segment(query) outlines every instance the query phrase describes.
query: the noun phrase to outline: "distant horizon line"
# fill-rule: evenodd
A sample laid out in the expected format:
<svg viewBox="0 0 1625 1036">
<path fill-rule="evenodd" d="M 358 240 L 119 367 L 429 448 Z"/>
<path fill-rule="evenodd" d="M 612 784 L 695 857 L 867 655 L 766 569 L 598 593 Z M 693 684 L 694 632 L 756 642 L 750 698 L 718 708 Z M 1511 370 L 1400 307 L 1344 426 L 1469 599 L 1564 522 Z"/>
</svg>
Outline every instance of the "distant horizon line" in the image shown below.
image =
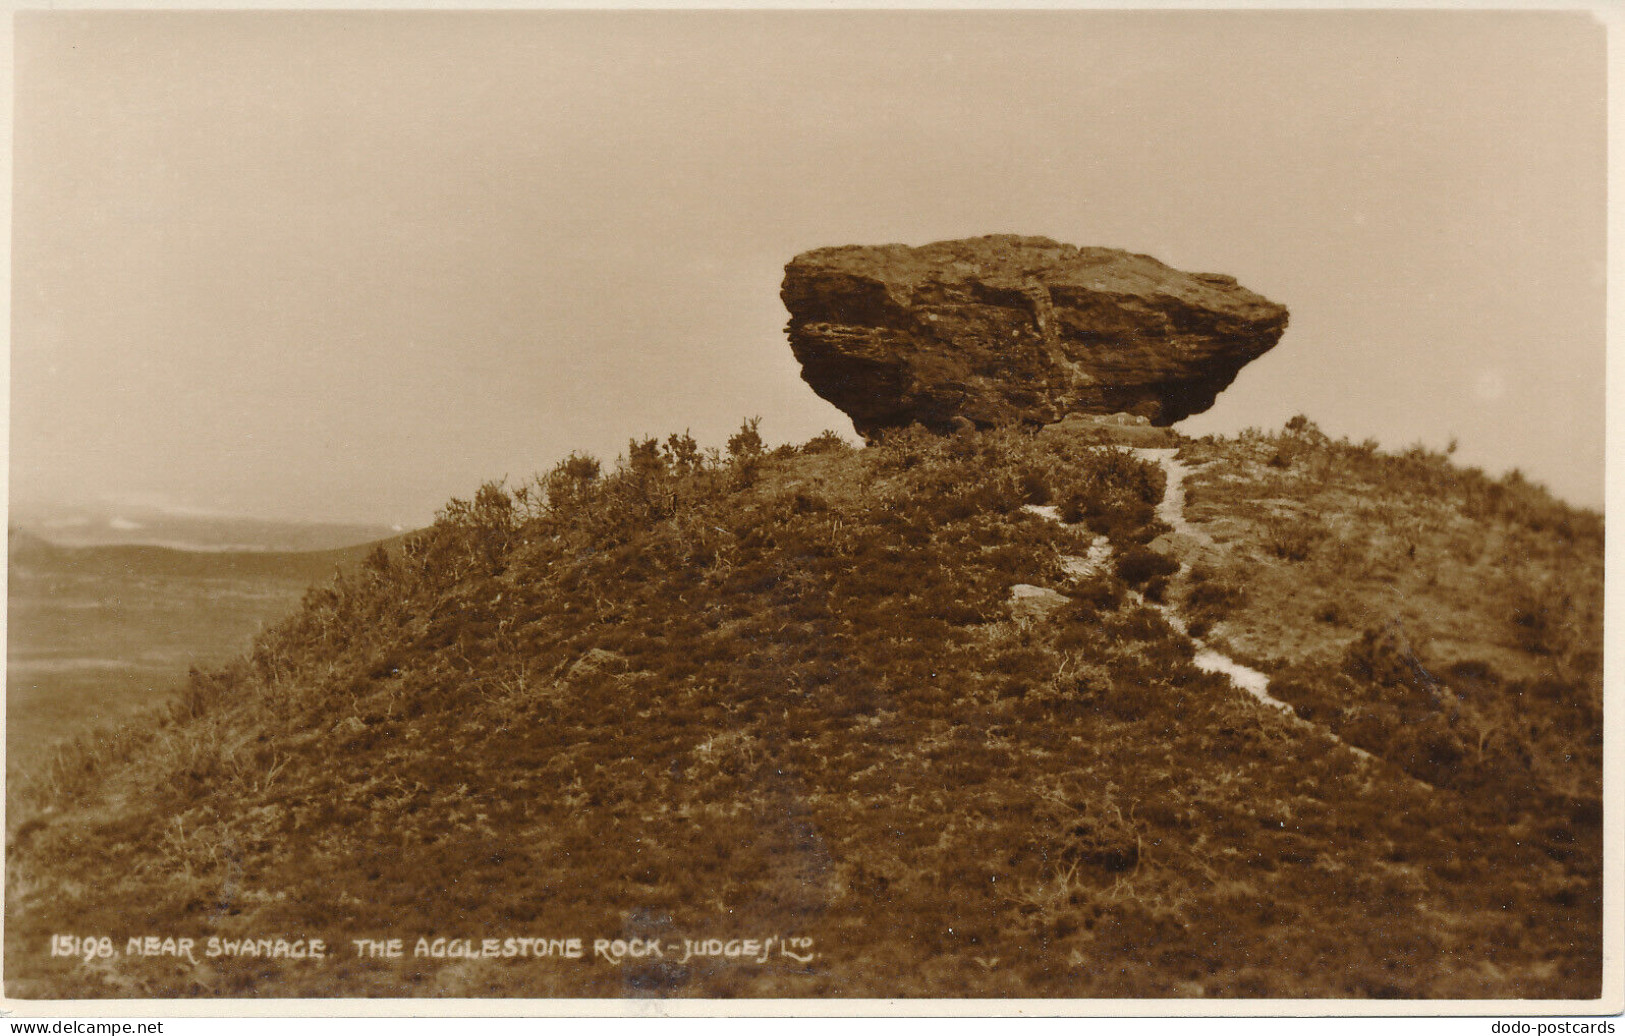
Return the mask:
<svg viewBox="0 0 1625 1036">
<path fill-rule="evenodd" d="M 371 530 L 381 533 L 383 538 L 428 527 L 442 508 L 459 494 L 446 495 L 425 511 L 425 519 L 313 517 L 281 517 L 264 514 L 158 502 L 164 494 L 154 491 L 147 500 L 137 499 L 124 501 L 79 497 L 15 496 L 16 486 L 11 486 L 6 503 L 8 528 L 20 524 L 35 527 L 29 530 L 49 540 L 46 530 L 89 527 L 98 524 L 115 532 L 137 532 L 143 519 L 176 522 L 259 524 L 289 529 L 318 530 Z M 1463 469 L 1475 468 L 1492 478 L 1504 478 L 1516 471 L 1520 477 L 1570 506 L 1606 514 L 1606 486 L 1602 498 L 1591 502 L 1555 490 L 1550 479 L 1532 473 L 1523 465 L 1509 464 L 1502 470 L 1465 460 L 1445 446 L 1435 446 L 1421 440 L 1390 444 L 1371 434 L 1362 438 L 1343 435 L 1352 442 L 1376 441 L 1379 449 L 1395 454 L 1418 448 L 1452 455 L 1452 464 Z M 1169 427 L 1171 431 L 1190 439 L 1199 439 L 1211 434 L 1233 439 L 1248 430 L 1269 433 L 1270 426 L 1251 424 L 1244 429 L 1208 432 L 1183 431 L 1180 421 Z M 95 544 L 136 543 L 136 539 L 98 540 Z M 162 546 L 160 541 L 139 541 L 149 545 Z M 509 483 L 508 478 L 482 480 Z M 121 520 L 131 524 L 122 526 L 112 524 Z"/>
<path fill-rule="evenodd" d="M 34 498 L 25 500 L 13 499 L 7 502 L 8 526 L 25 525 L 52 530 L 80 529 L 100 527 L 119 532 L 135 532 L 151 523 L 233 523 L 321 529 L 351 528 L 402 531 L 419 526 L 415 523 L 389 520 L 383 518 L 285 517 L 263 514 L 189 507 L 168 508 L 144 504 L 129 505 L 70 498 L 52 499 Z"/>
</svg>

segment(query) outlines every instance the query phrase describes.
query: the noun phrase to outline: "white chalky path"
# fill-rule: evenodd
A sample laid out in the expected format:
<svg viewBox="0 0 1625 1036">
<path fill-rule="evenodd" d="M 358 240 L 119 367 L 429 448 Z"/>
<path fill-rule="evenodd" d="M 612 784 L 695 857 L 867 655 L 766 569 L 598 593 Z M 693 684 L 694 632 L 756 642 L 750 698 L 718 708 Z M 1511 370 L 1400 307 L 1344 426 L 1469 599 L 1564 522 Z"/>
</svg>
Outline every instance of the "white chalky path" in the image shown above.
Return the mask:
<svg viewBox="0 0 1625 1036">
<path fill-rule="evenodd" d="M 1175 532 L 1207 545 L 1213 545 L 1212 537 L 1186 520 L 1184 512 L 1185 494 L 1184 481 L 1190 469 L 1176 458 L 1177 448 L 1130 447 L 1130 453 L 1161 466 L 1166 476 L 1165 492 L 1157 507 L 1157 516 Z M 1269 679 L 1264 673 L 1240 663 L 1207 645 L 1199 638 L 1191 637 L 1196 650 L 1193 662 L 1199 670 L 1223 674 L 1235 686 L 1265 706 L 1280 712 L 1297 724 L 1314 726 L 1300 718 L 1291 706 L 1268 693 Z M 1061 557 L 1063 569 L 1073 576 L 1083 577 L 1104 566 L 1112 552 L 1106 537 L 1097 536 L 1084 559 L 1070 554 Z M 1189 636 L 1187 624 L 1168 605 L 1143 602 L 1157 609 L 1175 628 Z M 1059 511 L 1053 506 L 1026 505 L 1024 510 L 1057 523 L 1062 521 Z M 1369 753 L 1344 741 L 1322 728 L 1316 728 L 1364 759 L 1374 759 Z"/>
<path fill-rule="evenodd" d="M 1166 478 L 1165 492 L 1156 509 L 1157 517 L 1171 527 L 1175 533 L 1189 537 L 1206 545 L 1213 545 L 1213 541 L 1207 532 L 1190 523 L 1184 513 L 1186 495 L 1184 481 L 1190 470 L 1184 463 L 1176 459 L 1177 448 L 1160 448 L 1138 447 L 1128 448 L 1130 452 L 1144 460 L 1156 463 L 1163 468 Z"/>
<path fill-rule="evenodd" d="M 1299 717 L 1291 706 L 1268 693 L 1269 679 L 1264 673 L 1241 664 L 1192 637 L 1197 652 L 1192 661 L 1200 670 L 1224 674 L 1234 686 L 1246 692 L 1263 705 L 1280 711 L 1296 724 L 1313 727 L 1367 761 L 1375 760 L 1370 753 Z M 1132 448 L 1131 452 L 1162 467 L 1166 476 L 1165 494 L 1157 509 L 1158 516 L 1176 532 L 1210 545 L 1214 542 L 1206 533 L 1189 523 L 1184 514 L 1185 491 L 1184 480 L 1190 470 L 1175 458 L 1176 448 Z M 1177 628 L 1188 635 L 1186 624 L 1166 605 L 1157 605 L 1158 610 Z"/>
<path fill-rule="evenodd" d="M 1102 569 L 1112 554 L 1110 544 L 1106 537 L 1097 535 L 1089 547 L 1085 556 L 1071 555 L 1060 555 L 1061 568 L 1074 578 L 1084 578 Z M 1064 523 L 1058 508 L 1052 505 L 1029 505 L 1022 506 L 1024 511 L 1057 523 Z"/>
<path fill-rule="evenodd" d="M 1177 448 L 1154 448 L 1143 447 L 1130 449 L 1136 456 L 1159 465 L 1165 473 L 1166 483 L 1164 494 L 1157 508 L 1157 516 L 1176 533 L 1210 545 L 1214 542 L 1207 533 L 1191 524 L 1184 515 L 1185 492 L 1184 481 L 1190 469 L 1176 458 Z M 1193 662 L 1202 671 L 1220 673 L 1229 678 L 1232 684 L 1248 693 L 1263 704 L 1297 718 L 1292 706 L 1268 694 L 1268 677 L 1260 671 L 1241 664 L 1204 644 L 1200 638 L 1192 637 L 1197 650 Z M 1156 605 L 1175 627 L 1188 634 L 1186 624 L 1166 605 Z"/>
</svg>

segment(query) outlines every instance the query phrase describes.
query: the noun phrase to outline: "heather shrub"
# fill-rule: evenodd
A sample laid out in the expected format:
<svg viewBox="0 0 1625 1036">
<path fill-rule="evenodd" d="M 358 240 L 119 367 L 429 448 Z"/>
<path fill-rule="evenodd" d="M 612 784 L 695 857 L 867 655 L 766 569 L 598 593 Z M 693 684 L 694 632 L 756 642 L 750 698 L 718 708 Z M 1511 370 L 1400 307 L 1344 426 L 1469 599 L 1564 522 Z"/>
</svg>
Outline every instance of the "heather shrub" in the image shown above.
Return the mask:
<svg viewBox="0 0 1625 1036">
<path fill-rule="evenodd" d="M 1091 529 L 1104 535 L 1120 546 L 1145 544 L 1167 528 L 1155 518 L 1155 509 L 1163 494 L 1166 478 L 1160 466 L 1142 461 L 1125 449 L 1094 449 L 1052 487 L 1052 497 L 1057 502 L 1062 519 L 1068 523 L 1085 522 Z"/>
<path fill-rule="evenodd" d="M 1189 573 L 1187 590 L 1182 610 L 1195 635 L 1202 635 L 1196 630 L 1199 624 L 1203 632 L 1227 618 L 1233 611 L 1245 603 L 1246 597 L 1245 591 L 1232 576 L 1221 575 L 1208 566 L 1194 565 Z"/>
<path fill-rule="evenodd" d="M 1442 686 L 1414 652 L 1402 630 L 1393 625 L 1378 629 L 1367 629 L 1346 651 L 1341 670 L 1355 681 L 1372 684 L 1395 693 L 1389 696 L 1424 707 L 1436 706 L 1441 700 Z"/>
<path fill-rule="evenodd" d="M 1296 562 L 1305 561 L 1310 557 L 1316 547 L 1325 537 L 1325 531 L 1314 525 L 1306 517 L 1294 515 L 1290 516 L 1271 513 L 1261 519 L 1262 542 L 1269 553 L 1280 559 Z"/>
<path fill-rule="evenodd" d="M 1114 566 L 1117 576 L 1131 587 L 1144 587 L 1158 577 L 1166 577 L 1177 573 L 1180 568 L 1180 563 L 1169 557 L 1135 545 L 1119 552 L 1115 559 Z"/>
<path fill-rule="evenodd" d="M 1520 649 L 1538 655 L 1562 655 L 1573 649 L 1578 624 L 1572 596 L 1553 583 L 1533 584 L 1521 582 L 1514 586 L 1508 615 L 1512 642 Z"/>
</svg>

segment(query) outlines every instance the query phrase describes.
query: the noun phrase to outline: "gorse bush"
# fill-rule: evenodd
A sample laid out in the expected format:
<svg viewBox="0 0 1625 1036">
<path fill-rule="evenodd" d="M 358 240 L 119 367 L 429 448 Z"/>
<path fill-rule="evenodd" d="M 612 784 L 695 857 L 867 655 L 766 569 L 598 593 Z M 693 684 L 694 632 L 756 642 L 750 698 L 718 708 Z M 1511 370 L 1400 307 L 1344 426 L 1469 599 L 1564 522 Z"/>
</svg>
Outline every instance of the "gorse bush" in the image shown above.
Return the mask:
<svg viewBox="0 0 1625 1036">
<path fill-rule="evenodd" d="M 800 447 L 800 453 L 810 455 L 835 452 L 840 453 L 850 452 L 852 448 L 835 430 L 826 430 Z"/>
<path fill-rule="evenodd" d="M 758 456 L 764 451 L 764 444 L 759 434 L 760 417 L 745 419 L 739 431 L 728 440 L 727 446 L 730 457 L 739 458 L 748 458 Z"/>
</svg>

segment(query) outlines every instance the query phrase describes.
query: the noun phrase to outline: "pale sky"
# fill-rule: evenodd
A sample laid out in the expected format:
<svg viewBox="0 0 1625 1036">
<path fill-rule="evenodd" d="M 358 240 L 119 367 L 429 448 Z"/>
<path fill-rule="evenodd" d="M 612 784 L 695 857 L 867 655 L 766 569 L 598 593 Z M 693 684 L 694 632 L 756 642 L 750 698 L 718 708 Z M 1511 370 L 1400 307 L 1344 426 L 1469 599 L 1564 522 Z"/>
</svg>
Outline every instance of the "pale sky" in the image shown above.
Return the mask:
<svg viewBox="0 0 1625 1036">
<path fill-rule="evenodd" d="M 631 437 L 687 429 L 714 446 L 753 414 L 774 444 L 851 424 L 803 384 L 785 339 L 778 290 L 785 261 L 810 248 L 1019 233 L 1144 252 L 1185 270 L 1226 273 L 1292 310 L 1290 331 L 1185 431 L 1275 427 L 1302 411 L 1331 433 L 1398 446 L 1459 440 L 1458 460 L 1499 471 L 1515 465 L 1577 504 L 1602 505 L 1605 337 L 1605 29 L 1588 14 L 1371 12 L 726 12 L 20 13 L 16 19 L 11 472 L 13 501 L 108 499 L 277 518 L 417 523 L 490 477 L 527 478 L 576 449 L 613 459 Z"/>
</svg>

